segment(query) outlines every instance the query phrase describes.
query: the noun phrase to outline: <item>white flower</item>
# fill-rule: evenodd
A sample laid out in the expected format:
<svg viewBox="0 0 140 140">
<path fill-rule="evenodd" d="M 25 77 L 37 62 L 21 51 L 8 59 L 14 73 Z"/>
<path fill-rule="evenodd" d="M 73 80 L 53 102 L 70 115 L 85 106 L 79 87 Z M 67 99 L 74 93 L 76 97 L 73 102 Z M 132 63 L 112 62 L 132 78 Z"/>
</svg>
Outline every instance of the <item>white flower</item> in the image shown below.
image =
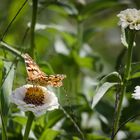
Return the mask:
<svg viewBox="0 0 140 140">
<path fill-rule="evenodd" d="M 140 30 L 140 10 L 134 9 L 127 9 L 123 11 L 122 11 L 117 15 L 120 19 L 119 23 L 118 24 L 123 28 L 127 28 L 127 27 L 133 30 Z"/>
<path fill-rule="evenodd" d="M 20 110 L 27 112 L 25 111 L 30 111 L 34 113 L 35 116 L 39 116 L 43 114 L 47 111 L 53 110 L 58 108 L 59 106 L 58 100 L 55 94 L 47 89 L 47 88 L 40 86 L 31 85 L 27 84 L 28 85 L 25 85 L 16 89 L 11 95 L 11 102 L 17 105 Z"/>
<path fill-rule="evenodd" d="M 132 98 L 137 99 L 139 100 L 140 98 L 140 86 L 136 86 L 133 94 L 132 93 Z"/>
</svg>

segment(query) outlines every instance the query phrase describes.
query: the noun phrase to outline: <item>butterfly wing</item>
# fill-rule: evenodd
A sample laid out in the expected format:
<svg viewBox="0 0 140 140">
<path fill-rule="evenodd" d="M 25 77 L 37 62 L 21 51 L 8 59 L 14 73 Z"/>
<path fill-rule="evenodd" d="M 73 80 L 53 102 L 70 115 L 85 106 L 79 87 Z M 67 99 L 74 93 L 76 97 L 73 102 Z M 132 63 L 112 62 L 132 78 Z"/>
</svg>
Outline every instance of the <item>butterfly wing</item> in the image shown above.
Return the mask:
<svg viewBox="0 0 140 140">
<path fill-rule="evenodd" d="M 34 80 L 39 77 L 42 76 L 46 76 L 46 74 L 40 70 L 39 66 L 35 63 L 31 57 L 27 54 L 27 53 L 23 55 L 25 62 L 27 72 L 28 76 L 28 78 L 30 81 Z"/>
<path fill-rule="evenodd" d="M 46 86 L 50 85 L 51 86 L 58 87 L 62 86 L 62 80 L 67 76 L 62 74 L 51 75 L 47 75 L 43 72 L 41 71 L 39 67 L 27 53 L 23 55 L 25 62 L 27 72 L 28 76 L 28 81 L 32 83 L 37 85 Z"/>
<path fill-rule="evenodd" d="M 57 74 L 55 75 L 46 75 L 48 76 L 44 77 L 46 82 L 46 85 L 54 86 L 55 87 L 59 87 L 63 85 L 62 81 L 65 77 L 66 79 L 66 75 L 61 74 Z"/>
</svg>

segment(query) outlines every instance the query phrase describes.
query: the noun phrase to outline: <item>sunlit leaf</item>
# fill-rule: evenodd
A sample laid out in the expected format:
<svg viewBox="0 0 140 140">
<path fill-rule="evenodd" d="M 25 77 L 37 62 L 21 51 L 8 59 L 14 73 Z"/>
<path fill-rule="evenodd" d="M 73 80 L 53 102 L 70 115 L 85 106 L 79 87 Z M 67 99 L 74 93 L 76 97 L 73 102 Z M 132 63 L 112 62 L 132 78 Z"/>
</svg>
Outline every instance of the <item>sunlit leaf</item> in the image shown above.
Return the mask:
<svg viewBox="0 0 140 140">
<path fill-rule="evenodd" d="M 42 134 L 40 138 L 38 139 L 41 140 L 55 140 L 55 137 L 61 132 L 51 129 L 46 129 Z"/>
<path fill-rule="evenodd" d="M 15 121 L 15 122 L 20 124 L 21 126 L 25 126 L 26 122 L 27 122 L 27 118 L 26 118 L 22 116 L 15 116 L 13 117 L 13 121 Z"/>
<path fill-rule="evenodd" d="M 140 124 L 139 122 L 128 122 L 125 126 L 130 130 L 128 131 L 139 132 L 140 130 L 140 126 L 139 128 Z"/>
<path fill-rule="evenodd" d="M 74 136 L 72 140 L 80 140 L 80 138 L 79 138 L 75 136 L 75 138 Z"/>
<path fill-rule="evenodd" d="M 95 134 L 94 134 L 87 134 L 87 140 L 109 140 L 111 139 L 104 136 Z"/>
<path fill-rule="evenodd" d="M 119 83 L 113 83 L 105 82 L 102 86 L 98 88 L 94 97 L 93 98 L 92 104 L 92 108 L 94 108 L 98 102 L 99 102 L 107 91 L 112 87 L 118 84 Z"/>
</svg>

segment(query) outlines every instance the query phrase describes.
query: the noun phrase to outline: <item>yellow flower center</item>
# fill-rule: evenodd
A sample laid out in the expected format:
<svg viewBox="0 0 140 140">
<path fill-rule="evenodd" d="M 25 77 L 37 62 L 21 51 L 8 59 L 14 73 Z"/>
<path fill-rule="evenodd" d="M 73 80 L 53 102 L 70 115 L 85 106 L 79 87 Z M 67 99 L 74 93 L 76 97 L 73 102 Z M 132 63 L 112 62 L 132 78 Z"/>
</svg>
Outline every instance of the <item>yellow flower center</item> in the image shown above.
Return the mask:
<svg viewBox="0 0 140 140">
<path fill-rule="evenodd" d="M 42 89 L 36 86 L 35 87 L 31 87 L 27 88 L 27 91 L 25 95 L 24 101 L 28 104 L 33 104 L 37 106 L 44 104 L 43 103 L 44 97 L 44 93 Z"/>
</svg>

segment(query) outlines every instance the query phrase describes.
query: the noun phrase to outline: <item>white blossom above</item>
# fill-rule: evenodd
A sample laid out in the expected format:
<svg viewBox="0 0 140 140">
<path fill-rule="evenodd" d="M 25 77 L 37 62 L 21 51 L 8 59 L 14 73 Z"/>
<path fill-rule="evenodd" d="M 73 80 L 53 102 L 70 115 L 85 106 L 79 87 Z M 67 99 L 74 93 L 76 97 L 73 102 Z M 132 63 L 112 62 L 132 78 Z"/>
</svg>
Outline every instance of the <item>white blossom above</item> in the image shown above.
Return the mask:
<svg viewBox="0 0 140 140">
<path fill-rule="evenodd" d="M 27 84 L 28 85 L 23 85 L 23 86 L 16 89 L 12 92 L 11 97 L 11 102 L 17 105 L 19 109 L 26 112 L 26 111 L 30 111 L 34 113 L 34 115 L 38 117 L 39 116 L 45 113 L 48 111 L 56 109 L 60 108 L 59 107 L 59 105 L 58 100 L 55 94 L 47 89 L 47 88 L 40 86 L 35 86 Z"/>
<path fill-rule="evenodd" d="M 129 29 L 136 30 L 140 30 L 140 10 L 134 9 L 135 8 L 131 9 L 127 9 L 123 11 L 122 11 L 117 15 L 120 19 L 119 23 L 118 24 L 123 28 L 127 28 L 128 26 Z"/>
<path fill-rule="evenodd" d="M 140 86 L 136 86 L 133 94 L 132 93 L 132 98 L 139 100 L 140 98 Z"/>
</svg>

